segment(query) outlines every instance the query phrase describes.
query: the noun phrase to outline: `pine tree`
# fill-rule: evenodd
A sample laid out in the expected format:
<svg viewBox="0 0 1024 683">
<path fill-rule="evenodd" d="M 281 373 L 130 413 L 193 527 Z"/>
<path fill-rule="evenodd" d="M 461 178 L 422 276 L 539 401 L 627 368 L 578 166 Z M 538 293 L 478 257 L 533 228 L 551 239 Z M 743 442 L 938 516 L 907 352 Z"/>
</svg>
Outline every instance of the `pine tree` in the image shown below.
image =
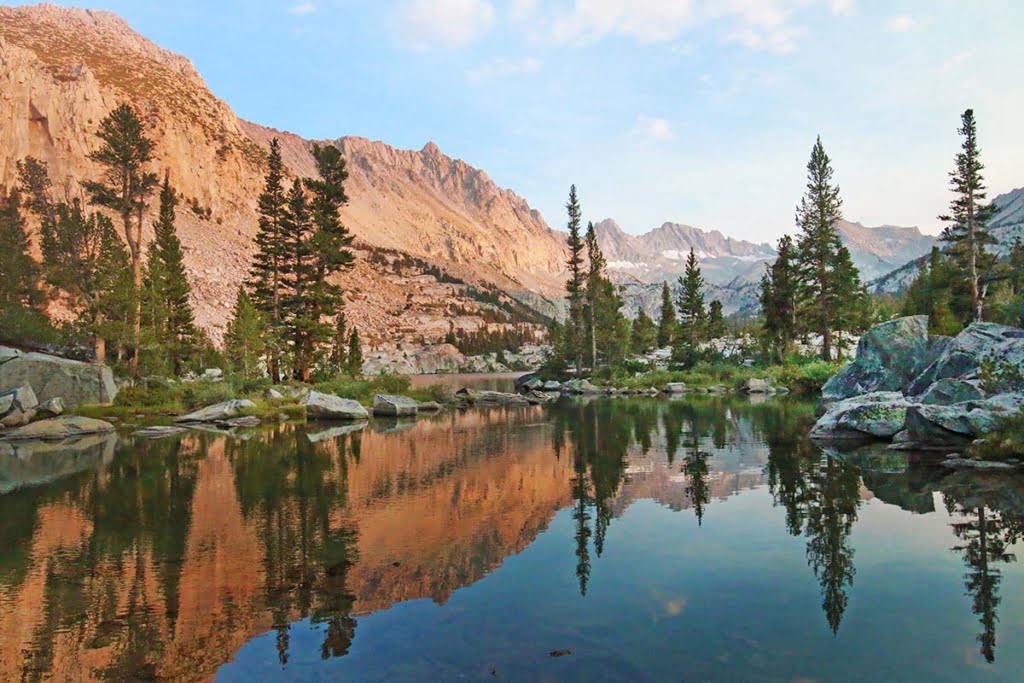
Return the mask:
<svg viewBox="0 0 1024 683">
<path fill-rule="evenodd" d="M 357 329 L 353 328 L 350 335 L 347 358 L 347 371 L 350 376 L 355 377 L 361 376 L 364 359 L 361 341 Z"/>
<path fill-rule="evenodd" d="M 801 231 L 797 247 L 797 260 L 800 277 L 800 319 L 806 330 L 819 334 L 822 341 L 821 357 L 827 361 L 832 360 L 833 341 L 845 292 L 841 290 L 835 271 L 841 243 L 836 224 L 841 218 L 842 201 L 837 186 L 832 185 L 833 169 L 819 137 L 814 146 L 807 167 L 807 190 L 796 211 L 796 223 Z"/>
<path fill-rule="evenodd" d="M 653 321 L 641 307 L 636 318 L 633 322 L 631 330 L 631 349 L 634 354 L 641 355 L 651 352 L 654 348 L 657 342 L 658 329 Z"/>
<path fill-rule="evenodd" d="M 183 250 L 175 229 L 175 211 L 178 200 L 166 174 L 160 195 L 160 207 L 158 220 L 154 223 L 155 239 L 150 245 L 147 263 L 148 274 L 145 289 L 151 298 L 151 309 L 150 314 L 156 339 L 162 352 L 166 354 L 175 375 L 182 374 L 185 364 L 194 354 L 197 342 L 197 332 L 190 300 L 191 290 L 185 270 Z"/>
<path fill-rule="evenodd" d="M 251 290 L 253 304 L 264 313 L 276 335 L 282 334 L 283 315 L 281 305 L 283 294 L 282 274 L 288 254 L 288 236 L 283 228 L 287 197 L 283 184 L 284 170 L 278 138 L 271 140 L 264 189 L 258 199 L 259 227 L 256 238 L 257 251 L 250 269 L 249 286 Z M 281 375 L 279 351 L 276 344 L 270 344 L 270 375 L 275 383 L 280 382 Z"/>
<path fill-rule="evenodd" d="M 696 351 L 698 346 L 706 337 L 707 316 L 705 306 L 703 290 L 705 284 L 694 250 L 691 248 L 686 264 L 684 275 L 679 278 L 681 289 L 678 302 L 679 316 L 679 323 L 681 332 L 679 341 L 685 346 L 684 351 L 692 353 Z"/>
<path fill-rule="evenodd" d="M 239 287 L 233 311 L 225 333 L 225 354 L 229 361 L 234 372 L 247 379 L 256 379 L 262 375 L 261 360 L 266 352 L 267 321 L 261 311 L 256 308 L 250 299 L 244 287 Z"/>
<path fill-rule="evenodd" d="M 837 252 L 833 267 L 836 292 L 842 293 L 841 297 L 837 294 L 836 300 L 841 302 L 836 313 L 836 329 L 839 333 L 836 339 L 837 357 L 842 358 L 846 349 L 847 340 L 842 333 L 861 333 L 871 325 L 873 310 L 872 300 L 866 289 L 861 283 L 858 270 L 854 264 L 849 251 L 845 246 L 841 246 Z"/>
<path fill-rule="evenodd" d="M 348 346 L 349 340 L 348 336 L 347 323 L 344 313 L 339 313 L 336 317 L 334 328 L 334 333 L 331 350 L 330 363 L 333 373 L 338 374 L 345 372 L 347 368 L 348 360 Z"/>
<path fill-rule="evenodd" d="M 1020 237 L 1016 237 L 1012 244 L 1008 259 L 1008 279 L 1011 287 L 1011 291 L 1014 296 L 1020 296 L 1024 291 L 1024 241 Z"/>
<path fill-rule="evenodd" d="M 604 289 L 603 285 L 604 277 L 605 260 L 600 248 L 593 223 L 589 221 L 586 233 L 585 240 L 588 258 L 588 267 L 585 292 L 586 310 L 585 336 L 589 340 L 588 349 L 588 362 L 591 367 L 597 367 L 598 349 L 597 311 Z"/>
<path fill-rule="evenodd" d="M 762 278 L 760 300 L 764 316 L 764 332 L 765 342 L 773 358 L 781 363 L 798 333 L 797 314 L 797 297 L 798 277 L 795 261 L 795 251 L 792 239 L 786 234 L 779 241 L 777 258 Z"/>
<path fill-rule="evenodd" d="M 724 336 L 728 330 L 725 322 L 722 303 L 718 300 L 712 300 L 709 306 L 706 331 L 708 339 L 716 339 Z"/>
<path fill-rule="evenodd" d="M 905 295 L 902 310 L 902 315 L 929 315 L 929 330 L 932 334 L 952 336 L 958 333 L 963 328 L 956 310 L 966 313 L 969 320 L 970 305 L 967 281 L 937 246 L 933 247 L 929 260 L 908 288 Z"/>
<path fill-rule="evenodd" d="M 133 281 L 136 293 L 132 323 L 133 354 L 130 366 L 137 373 L 141 335 L 141 299 L 138 295 L 143 285 L 142 231 L 144 214 L 150 197 L 158 184 L 157 175 L 145 170 L 152 160 L 154 144 L 145 134 L 142 123 L 130 105 L 122 104 L 101 121 L 98 136 L 102 142 L 101 148 L 90 154 L 90 159 L 104 167 L 104 181 L 98 182 L 89 181 L 83 184 L 93 204 L 113 210 L 120 216 L 125 237 L 130 252 Z"/>
<path fill-rule="evenodd" d="M 584 243 L 581 237 L 581 225 L 582 215 L 575 185 L 571 185 L 567 206 L 569 238 L 568 239 L 569 257 L 567 263 L 569 277 L 566 285 L 568 302 L 568 319 L 563 330 L 563 343 L 578 376 L 582 374 L 583 349 L 583 300 L 585 292 Z"/>
<path fill-rule="evenodd" d="M 676 313 L 675 306 L 672 300 L 671 293 L 668 282 L 663 282 L 662 297 L 657 336 L 657 344 L 659 348 L 664 348 L 674 344 L 678 330 L 678 323 Z"/>
<path fill-rule="evenodd" d="M 962 151 L 956 155 L 954 171 L 950 172 L 950 185 L 955 195 L 950 205 L 950 213 L 938 218 L 948 224 L 940 238 L 947 243 L 951 254 L 956 262 L 965 272 L 970 287 L 971 317 L 964 322 L 982 321 L 985 293 L 981 283 L 983 271 L 991 267 L 995 260 L 984 248 L 994 241 L 986 225 L 996 209 L 990 204 L 982 204 L 987 195 L 982 173 L 984 166 L 981 162 L 973 110 L 968 109 L 961 115 L 961 128 L 957 131 L 963 138 Z"/>
<path fill-rule="evenodd" d="M 300 180 L 295 179 L 289 192 L 281 225 L 286 237 L 286 253 L 280 276 L 282 284 L 281 304 L 283 332 L 288 348 L 293 378 L 304 381 L 313 362 L 313 349 L 321 321 L 310 319 L 315 308 L 312 298 L 313 281 L 315 277 L 315 266 L 311 249 L 313 229 L 309 213 L 309 205 Z"/>
<path fill-rule="evenodd" d="M 9 311 L 19 308 L 34 308 L 42 303 L 42 297 L 38 287 L 39 273 L 38 266 L 29 254 L 29 241 L 21 211 L 21 201 L 17 191 L 6 192 L 0 191 L 0 284 L 0 310 Z"/>
</svg>

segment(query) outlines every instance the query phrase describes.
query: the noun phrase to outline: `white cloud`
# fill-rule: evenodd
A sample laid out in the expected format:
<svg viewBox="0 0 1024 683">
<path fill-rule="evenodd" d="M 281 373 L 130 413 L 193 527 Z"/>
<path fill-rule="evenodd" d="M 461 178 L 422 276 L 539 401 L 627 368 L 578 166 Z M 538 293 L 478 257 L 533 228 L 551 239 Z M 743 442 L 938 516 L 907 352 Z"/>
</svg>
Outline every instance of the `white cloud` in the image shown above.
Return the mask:
<svg viewBox="0 0 1024 683">
<path fill-rule="evenodd" d="M 496 17 L 495 5 L 486 0 L 410 0 L 399 9 L 398 26 L 401 37 L 414 50 L 425 50 L 435 46 L 451 48 L 461 47 L 477 41 L 492 28 Z"/>
<path fill-rule="evenodd" d="M 518 59 L 511 59 L 501 58 L 481 64 L 474 68 L 467 71 L 466 76 L 467 80 L 477 83 L 500 77 L 522 74 L 535 73 L 541 70 L 543 63 L 538 59 L 531 56 Z"/>
<path fill-rule="evenodd" d="M 634 134 L 650 139 L 662 141 L 670 140 L 675 136 L 671 125 L 666 119 L 659 117 L 653 117 L 643 114 L 639 114 L 633 129 Z"/>
<path fill-rule="evenodd" d="M 799 27 L 789 27 L 784 26 L 772 29 L 760 29 L 752 27 L 743 28 L 729 34 L 725 37 L 726 42 L 739 43 L 750 49 L 766 51 L 778 54 L 790 53 L 796 50 L 796 40 L 807 33 L 806 29 Z"/>
<path fill-rule="evenodd" d="M 576 0 L 572 11 L 556 19 L 553 30 L 556 40 L 563 42 L 585 41 L 599 38 L 612 34 L 617 34 L 633 38 L 643 43 L 661 42 L 673 39 L 684 29 L 692 25 L 695 20 L 695 4 L 693 0 L 676 0 L 669 2 L 662 0 Z"/>
<path fill-rule="evenodd" d="M 300 2 L 292 6 L 288 9 L 288 13 L 298 16 L 304 16 L 312 14 L 317 11 L 317 6 L 312 2 L 306 1 L 304 2 Z"/>
<path fill-rule="evenodd" d="M 898 16 L 895 16 L 887 20 L 885 24 L 885 30 L 889 32 L 901 33 L 908 32 L 914 29 L 916 25 L 912 17 L 908 15 L 902 15 Z"/>
<path fill-rule="evenodd" d="M 515 21 L 520 22 L 528 20 L 535 16 L 538 9 L 538 0 L 510 0 L 508 9 L 509 16 Z"/>
<path fill-rule="evenodd" d="M 855 12 L 855 5 L 854 0 L 832 0 L 831 7 L 832 12 L 837 15 L 843 15 Z"/>
</svg>

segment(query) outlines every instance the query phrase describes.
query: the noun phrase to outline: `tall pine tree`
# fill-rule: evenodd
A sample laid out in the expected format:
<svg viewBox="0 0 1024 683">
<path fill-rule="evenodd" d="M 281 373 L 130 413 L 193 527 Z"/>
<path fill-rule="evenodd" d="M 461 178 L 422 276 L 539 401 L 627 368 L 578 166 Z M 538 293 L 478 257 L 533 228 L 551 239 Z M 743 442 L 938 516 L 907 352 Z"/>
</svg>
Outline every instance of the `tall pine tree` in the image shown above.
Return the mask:
<svg viewBox="0 0 1024 683">
<path fill-rule="evenodd" d="M 255 307 L 247 293 L 245 287 L 239 287 L 231 319 L 228 324 L 225 335 L 225 354 L 234 372 L 247 379 L 256 379 L 262 375 L 261 360 L 266 352 L 267 337 L 269 332 L 266 319 L 260 310 Z"/>
<path fill-rule="evenodd" d="M 174 374 L 180 375 L 195 352 L 198 338 L 190 298 L 191 290 L 185 270 L 183 250 L 175 228 L 175 212 L 178 200 L 166 174 L 160 193 L 159 218 L 154 224 L 155 237 L 149 248 L 145 291 L 150 295 L 150 314 L 156 339 L 162 352 L 169 360 Z"/>
<path fill-rule="evenodd" d="M 653 321 L 643 309 L 641 308 L 632 324 L 631 333 L 631 349 L 634 354 L 642 355 L 648 353 L 653 350 L 657 341 L 658 330 Z"/>
<path fill-rule="evenodd" d="M 677 345 L 684 354 L 695 354 L 701 342 L 705 340 L 707 317 L 703 292 L 705 282 L 694 251 L 691 247 L 687 260 L 684 274 L 679 280 L 681 288 L 678 301 L 680 336 Z"/>
<path fill-rule="evenodd" d="M 572 184 L 566 209 L 568 214 L 568 241 L 569 255 L 567 266 L 569 275 L 566 286 L 568 302 L 568 318 L 562 333 L 562 341 L 569 360 L 574 366 L 578 377 L 581 373 L 583 362 L 584 311 L 584 299 L 586 284 L 586 275 L 584 261 L 584 242 L 581 235 L 581 226 L 582 214 L 576 191 L 576 186 Z"/>
<path fill-rule="evenodd" d="M 971 305 L 971 316 L 966 322 L 982 320 L 984 301 L 983 273 L 994 264 L 994 259 L 984 248 L 994 242 L 986 224 L 995 211 L 992 205 L 983 203 L 987 196 L 984 180 L 973 110 L 968 109 L 961 115 L 961 127 L 957 130 L 963 138 L 962 149 L 955 159 L 955 168 L 950 174 L 950 185 L 955 196 L 950 205 L 950 213 L 938 218 L 948 224 L 940 238 L 949 245 L 949 250 L 955 261 L 965 272 L 969 286 Z"/>
<path fill-rule="evenodd" d="M 271 141 L 263 192 L 258 199 L 259 226 L 255 241 L 257 249 L 250 271 L 249 280 L 252 302 L 268 319 L 274 339 L 282 334 L 283 318 L 281 303 L 283 296 L 283 271 L 288 255 L 288 236 L 283 228 L 287 197 L 283 184 L 284 170 L 278 138 Z M 275 384 L 281 380 L 281 363 L 279 346 L 272 338 L 269 347 L 269 370 Z"/>
<path fill-rule="evenodd" d="M 353 327 L 349 337 L 349 342 L 346 361 L 348 374 L 353 377 L 361 376 L 364 359 L 361 340 L 357 329 Z"/>
<path fill-rule="evenodd" d="M 827 361 L 833 360 L 834 335 L 839 328 L 844 292 L 836 270 L 841 244 L 836 224 L 841 218 L 842 202 L 839 189 L 832 181 L 834 173 L 819 136 L 814 146 L 807 167 L 807 189 L 796 211 L 796 223 L 801 232 L 797 244 L 797 260 L 800 278 L 800 318 L 805 329 L 821 336 L 821 358 Z"/>
<path fill-rule="evenodd" d="M 762 278 L 760 300 L 764 317 L 764 340 L 770 354 L 775 361 L 781 362 L 790 348 L 798 333 L 797 312 L 797 298 L 798 276 L 793 242 L 791 236 L 785 235 L 780 239 L 777 251 L 778 256 Z"/>
<path fill-rule="evenodd" d="M 110 209 L 120 216 L 125 237 L 129 249 L 135 294 L 135 300 L 131 323 L 133 351 L 131 366 L 134 372 L 138 371 L 139 349 L 141 338 L 141 298 L 139 294 L 143 284 L 142 232 L 144 215 L 150 198 L 158 184 L 157 175 L 147 170 L 153 158 L 154 142 L 145 135 L 142 123 L 131 105 L 122 104 L 101 121 L 98 136 L 102 143 L 99 149 L 90 154 L 90 158 L 104 168 L 104 181 L 90 181 L 83 184 L 93 204 Z"/>
<path fill-rule="evenodd" d="M 603 285 L 605 260 L 600 248 L 593 222 L 588 222 L 585 239 L 588 259 L 588 266 L 585 297 L 586 305 L 585 327 L 586 331 L 588 359 L 589 364 L 592 368 L 597 366 L 598 350 L 597 311 L 604 289 Z"/>
<path fill-rule="evenodd" d="M 668 282 L 663 282 L 661 301 L 660 315 L 658 324 L 657 341 L 658 348 L 665 348 L 674 344 L 678 330 L 678 322 L 676 312 Z"/>
</svg>

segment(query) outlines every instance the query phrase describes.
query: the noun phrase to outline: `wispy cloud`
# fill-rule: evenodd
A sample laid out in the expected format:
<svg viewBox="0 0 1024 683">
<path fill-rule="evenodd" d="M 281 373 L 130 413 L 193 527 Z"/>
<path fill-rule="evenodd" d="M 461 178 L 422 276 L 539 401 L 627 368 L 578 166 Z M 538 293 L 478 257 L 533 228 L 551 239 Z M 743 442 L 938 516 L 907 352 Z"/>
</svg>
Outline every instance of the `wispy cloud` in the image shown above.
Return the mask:
<svg viewBox="0 0 1024 683">
<path fill-rule="evenodd" d="M 663 141 L 674 139 L 674 132 L 672 126 L 665 118 L 659 117 L 654 117 L 644 114 L 640 114 L 637 118 L 633 130 L 633 134 L 648 139 Z"/>
<path fill-rule="evenodd" d="M 288 13 L 297 16 L 306 16 L 314 13 L 317 11 L 317 7 L 313 2 L 305 1 L 293 5 L 288 9 Z"/>
<path fill-rule="evenodd" d="M 801 27 L 789 27 L 783 26 L 772 29 L 759 29 L 751 27 L 740 29 L 729 34 L 725 37 L 726 42 L 743 44 L 747 48 L 781 54 L 795 52 L 797 45 L 797 40 L 806 34 L 807 30 Z"/>
<path fill-rule="evenodd" d="M 542 61 L 532 56 L 516 59 L 499 58 L 479 65 L 466 71 L 466 77 L 470 82 L 478 83 L 502 77 L 522 74 L 535 73 L 541 70 L 543 66 Z"/>
<path fill-rule="evenodd" d="M 898 33 L 903 33 L 911 31 L 916 27 L 916 23 L 912 17 L 908 15 L 900 15 L 889 18 L 885 23 L 885 30 L 889 32 Z"/>
<path fill-rule="evenodd" d="M 856 8 L 854 0 L 832 0 L 831 7 L 833 14 L 842 15 L 850 14 L 855 12 Z"/>
<path fill-rule="evenodd" d="M 400 37 L 407 46 L 415 50 L 426 50 L 436 46 L 448 48 L 462 47 L 476 42 L 493 27 L 497 13 L 494 5 L 487 0 L 410 0 L 399 8 L 397 23 Z"/>
</svg>

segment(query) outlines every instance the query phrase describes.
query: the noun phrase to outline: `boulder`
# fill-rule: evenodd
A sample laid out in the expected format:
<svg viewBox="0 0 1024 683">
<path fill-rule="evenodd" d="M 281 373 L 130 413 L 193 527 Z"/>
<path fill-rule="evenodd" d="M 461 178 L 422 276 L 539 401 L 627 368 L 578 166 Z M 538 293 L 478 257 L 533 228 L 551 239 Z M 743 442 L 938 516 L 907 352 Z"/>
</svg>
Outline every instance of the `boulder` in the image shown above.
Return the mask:
<svg viewBox="0 0 1024 683">
<path fill-rule="evenodd" d="M 23 355 L 22 351 L 10 347 L 0 346 L 0 365 L 8 361 L 19 357 Z"/>
<path fill-rule="evenodd" d="M 997 366 L 1024 366 L 1024 329 L 989 323 L 973 323 L 949 342 L 942 352 L 914 381 L 908 388 L 908 395 L 922 395 L 935 383 L 943 379 L 976 379 L 984 361 L 989 361 Z M 1003 391 L 1024 391 L 1024 385 L 1018 385 L 1002 387 Z"/>
<path fill-rule="evenodd" d="M 301 400 L 301 404 L 305 406 L 307 418 L 317 420 L 365 420 L 369 418 L 369 412 L 357 401 L 315 391 L 308 391 Z"/>
<path fill-rule="evenodd" d="M 666 384 L 663 389 L 664 393 L 669 394 L 681 394 L 686 393 L 687 389 L 685 383 L 681 382 L 672 382 Z"/>
<path fill-rule="evenodd" d="M 299 385 L 280 385 L 272 388 L 271 391 L 274 391 L 282 397 L 293 400 L 302 401 L 312 391 L 307 387 Z"/>
<path fill-rule="evenodd" d="M 811 432 L 811 438 L 880 438 L 889 439 L 903 430 L 906 422 L 909 404 L 906 398 L 899 392 L 876 392 L 841 400 L 831 405 L 826 413 L 817 422 Z"/>
<path fill-rule="evenodd" d="M 741 385 L 740 391 L 747 394 L 764 394 L 773 393 L 773 389 L 770 380 L 754 378 L 750 378 Z"/>
<path fill-rule="evenodd" d="M 908 408 L 906 416 L 906 433 L 900 441 L 929 446 L 953 445 L 960 446 L 968 444 L 975 438 L 992 432 L 1003 418 L 1020 412 L 1024 406 L 1024 393 L 1006 393 L 991 398 L 948 405 L 913 405 Z"/>
<path fill-rule="evenodd" d="M 110 423 L 100 420 L 77 416 L 61 416 L 35 422 L 6 433 L 3 437 L 9 440 L 59 440 L 91 434 L 97 434 L 113 432 L 115 428 Z"/>
<path fill-rule="evenodd" d="M 418 412 L 422 413 L 425 412 L 429 412 L 434 413 L 442 411 L 444 408 L 440 403 L 433 401 L 427 401 L 418 403 Z"/>
<path fill-rule="evenodd" d="M 600 394 L 604 392 L 602 388 L 592 384 L 588 379 L 573 379 L 563 383 L 563 390 L 569 393 L 578 395 L 591 394 Z"/>
<path fill-rule="evenodd" d="M 521 390 L 532 391 L 540 390 L 546 384 L 541 380 L 537 378 L 531 378 L 525 382 L 520 385 Z"/>
<path fill-rule="evenodd" d="M 60 397 L 55 397 L 39 405 L 37 409 L 37 416 L 41 416 L 45 418 L 61 416 L 65 411 L 65 407 L 63 401 Z"/>
<path fill-rule="evenodd" d="M 911 316 L 897 319 L 875 326 L 861 337 L 858 344 L 855 360 L 828 381 L 821 390 L 825 400 L 840 400 L 863 394 L 876 392 L 903 391 L 936 359 L 948 342 L 943 338 L 928 337 L 928 316 Z"/>
<path fill-rule="evenodd" d="M 231 400 L 206 407 L 186 415 L 177 417 L 175 421 L 180 423 L 189 422 L 200 423 L 221 421 L 236 417 L 244 410 L 253 409 L 257 406 L 251 401 L 246 399 L 240 400 Z"/>
<path fill-rule="evenodd" d="M 136 431 L 131 435 L 135 437 L 153 439 L 162 438 L 176 435 L 187 432 L 187 428 L 174 426 L 151 426 Z"/>
<path fill-rule="evenodd" d="M 0 392 L 0 428 L 6 428 L 15 427 L 26 424 L 31 421 L 36 414 L 38 405 L 38 400 L 31 386 L 23 385 L 15 388 Z"/>
<path fill-rule="evenodd" d="M 379 394 L 374 397 L 373 414 L 377 416 L 389 416 L 393 417 L 410 416 L 415 416 L 418 412 L 418 405 L 416 401 L 407 397 L 394 395 Z"/>
<path fill-rule="evenodd" d="M 985 398 L 985 394 L 981 388 L 980 381 L 947 378 L 939 380 L 930 386 L 920 397 L 920 402 L 929 405 L 950 405 L 970 401 L 981 400 Z"/>
<path fill-rule="evenodd" d="M 44 402 L 57 397 L 62 398 L 66 406 L 71 407 L 83 404 L 110 404 L 116 396 L 117 390 L 111 369 L 106 366 L 77 361 L 41 353 L 13 353 L 8 349 L 2 353 L 8 359 L 0 364 L 0 389 L 15 387 L 27 384 L 32 387 L 39 401 Z"/>
<path fill-rule="evenodd" d="M 267 399 L 272 400 L 281 400 L 285 398 L 283 394 L 278 390 L 270 387 L 267 391 Z"/>
<path fill-rule="evenodd" d="M 532 402 L 522 395 L 492 391 L 477 391 L 464 388 L 456 392 L 456 396 L 464 399 L 476 406 L 480 407 L 487 406 L 523 406 L 528 405 Z"/>
<path fill-rule="evenodd" d="M 718 384 L 720 385 L 715 385 L 708 388 L 707 392 L 711 394 L 722 394 L 727 393 L 728 389 L 724 385 Z"/>
<path fill-rule="evenodd" d="M 216 423 L 220 426 L 228 428 L 251 427 L 256 427 L 261 424 L 261 420 L 255 416 L 244 416 L 233 418 Z"/>
<path fill-rule="evenodd" d="M 219 368 L 206 368 L 201 377 L 204 381 L 219 382 L 223 380 L 223 371 Z"/>
<path fill-rule="evenodd" d="M 538 391 L 530 391 L 523 396 L 530 405 L 542 405 L 555 399 L 551 394 Z"/>
<path fill-rule="evenodd" d="M 562 386 L 560 382 L 554 380 L 550 380 L 545 382 L 542 388 L 543 391 L 550 392 L 557 392 L 561 390 Z"/>
</svg>

